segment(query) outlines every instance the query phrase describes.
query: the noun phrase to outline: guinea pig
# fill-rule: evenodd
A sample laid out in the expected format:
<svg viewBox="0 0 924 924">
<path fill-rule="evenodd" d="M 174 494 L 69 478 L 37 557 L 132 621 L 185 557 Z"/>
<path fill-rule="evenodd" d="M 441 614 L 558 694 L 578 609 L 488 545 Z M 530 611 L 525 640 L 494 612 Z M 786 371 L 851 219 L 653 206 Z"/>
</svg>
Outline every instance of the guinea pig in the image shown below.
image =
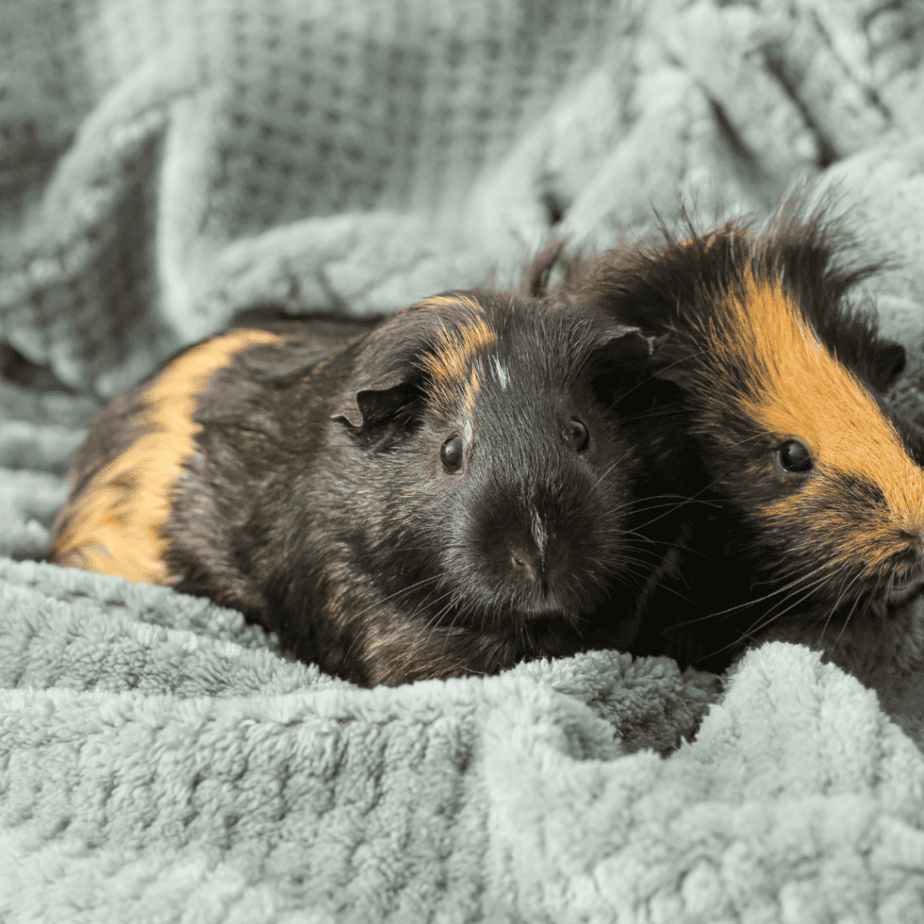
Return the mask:
<svg viewBox="0 0 924 924">
<path fill-rule="evenodd" d="M 631 649 L 637 654 L 667 653 L 684 663 L 721 672 L 741 649 L 784 620 L 812 613 L 817 632 L 834 643 L 851 619 L 885 618 L 891 609 L 919 593 L 924 583 L 924 475 L 919 436 L 884 403 L 883 394 L 904 368 L 904 348 L 879 336 L 873 315 L 846 300 L 851 289 L 878 269 L 874 263 L 850 264 L 851 238 L 820 209 L 809 213 L 797 203 L 784 206 L 764 233 L 755 234 L 747 221 L 733 221 L 709 232 L 678 239 L 664 228 L 664 243 L 621 247 L 572 265 L 568 297 L 653 337 L 652 369 L 681 387 L 683 413 L 671 418 L 693 442 L 704 489 L 691 495 L 673 598 L 654 602 Z"/>
<path fill-rule="evenodd" d="M 240 326 L 187 349 L 113 403 L 90 433 L 73 466 L 71 495 L 54 526 L 52 561 L 210 597 L 274 632 L 291 655 L 361 685 L 396 684 L 422 678 L 496 672 L 526 658 L 571 654 L 590 647 L 627 647 L 637 631 L 637 609 L 670 551 L 669 474 L 679 471 L 673 444 L 649 434 L 648 416 L 667 384 L 648 379 L 649 341 L 632 328 L 540 296 L 555 248 L 519 292 L 459 291 L 431 297 L 364 331 L 330 321 L 321 333 L 311 323 L 256 317 L 258 326 Z"/>
</svg>

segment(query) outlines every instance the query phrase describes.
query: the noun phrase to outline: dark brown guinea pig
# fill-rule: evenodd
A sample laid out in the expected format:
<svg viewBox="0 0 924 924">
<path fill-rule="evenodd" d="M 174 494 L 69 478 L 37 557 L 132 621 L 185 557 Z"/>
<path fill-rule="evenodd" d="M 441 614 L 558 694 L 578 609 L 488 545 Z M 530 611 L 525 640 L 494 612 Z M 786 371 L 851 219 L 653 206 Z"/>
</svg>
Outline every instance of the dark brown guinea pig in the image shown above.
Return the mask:
<svg viewBox="0 0 924 924">
<path fill-rule="evenodd" d="M 529 293 L 542 289 L 542 267 L 520 294 L 483 290 L 433 296 L 319 356 L 314 341 L 297 321 L 231 330 L 186 350 L 115 402 L 94 427 L 73 468 L 73 492 L 55 525 L 53 561 L 210 597 L 278 634 L 285 649 L 333 674 L 366 685 L 497 671 L 525 658 L 571 654 L 584 648 L 628 645 L 637 629 L 632 609 L 661 564 L 671 517 L 650 514 L 664 492 L 663 472 L 678 469 L 661 440 L 645 438 L 651 394 L 642 386 L 651 344 L 629 328 Z M 343 341 L 334 324 L 332 342 Z"/>
<path fill-rule="evenodd" d="M 904 349 L 878 336 L 872 316 L 849 305 L 846 294 L 878 267 L 849 264 L 850 239 L 820 211 L 804 216 L 799 205 L 784 207 L 764 234 L 754 234 L 746 222 L 736 222 L 681 240 L 666 231 L 664 244 L 618 248 L 572 268 L 571 298 L 655 337 L 652 361 L 658 375 L 682 386 L 684 414 L 673 417 L 695 441 L 705 488 L 688 508 L 686 547 L 675 583 L 678 595 L 654 603 L 632 648 L 635 653 L 669 653 L 682 662 L 722 671 L 734 654 L 766 631 L 811 612 L 816 635 L 834 645 L 850 620 L 885 619 L 892 609 L 920 592 L 924 579 L 924 458 L 912 429 L 888 409 L 881 396 L 904 367 Z"/>
</svg>

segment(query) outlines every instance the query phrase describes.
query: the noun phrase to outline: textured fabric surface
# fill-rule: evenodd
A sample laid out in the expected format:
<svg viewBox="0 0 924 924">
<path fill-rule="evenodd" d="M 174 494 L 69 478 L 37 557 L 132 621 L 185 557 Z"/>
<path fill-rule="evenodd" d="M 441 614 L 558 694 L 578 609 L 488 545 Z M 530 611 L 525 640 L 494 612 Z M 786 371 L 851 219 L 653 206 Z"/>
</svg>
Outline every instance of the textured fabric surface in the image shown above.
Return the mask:
<svg viewBox="0 0 924 924">
<path fill-rule="evenodd" d="M 509 280 L 551 231 L 581 245 L 606 246 L 646 233 L 656 211 L 670 222 L 682 199 L 701 227 L 742 211 L 767 212 L 801 179 L 834 191 L 864 251 L 893 261 L 869 286 L 885 331 L 909 347 L 909 369 L 891 397 L 924 427 L 924 17 L 916 4 L 803 0 L 607 2 L 603 0 L 5 0 L 0 6 L 0 558 L 0 915 L 4 921 L 703 921 L 924 921 L 924 739 L 924 607 L 912 604 L 888 625 L 845 633 L 831 665 L 802 645 L 772 643 L 746 655 L 723 683 L 663 661 L 607 652 L 521 666 L 499 677 L 363 691 L 286 659 L 238 615 L 162 589 L 40 564 L 52 518 L 67 493 L 62 474 L 100 404 L 177 347 L 220 328 L 237 308 L 272 298 L 292 310 L 387 311 L 446 288 Z M 777 633 L 782 642 L 803 642 L 797 621 Z"/>
<path fill-rule="evenodd" d="M 873 251 L 896 252 L 909 268 L 920 264 L 924 22 L 916 5 L 896 10 L 878 0 L 718 3 L 521 0 L 284 2 L 280 0 L 10 0 L 0 8 L 0 192 L 0 334 L 35 362 L 49 365 L 64 382 L 110 394 L 136 379 L 166 349 L 218 329 L 232 311 L 256 298 L 276 297 L 297 306 L 356 310 L 396 308 L 443 288 L 481 283 L 493 268 L 504 283 L 554 228 L 574 240 L 603 245 L 646 229 L 654 207 L 670 218 L 682 195 L 706 224 L 727 213 L 774 208 L 796 179 L 828 171 L 840 181 L 848 205 L 873 201 L 856 213 L 863 239 Z M 881 282 L 893 302 L 921 297 L 921 280 L 899 270 Z"/>
<path fill-rule="evenodd" d="M 882 712 L 875 693 L 804 647 L 772 643 L 744 657 L 696 734 L 698 722 L 717 696 L 715 677 L 677 671 L 673 662 L 601 652 L 555 662 L 531 662 L 497 677 L 362 690 L 278 657 L 238 615 L 163 589 L 27 562 L 1 566 L 0 713 L 0 911 L 4 920 L 163 921 L 577 921 L 874 920 L 903 922 L 924 920 L 924 756 Z"/>
</svg>

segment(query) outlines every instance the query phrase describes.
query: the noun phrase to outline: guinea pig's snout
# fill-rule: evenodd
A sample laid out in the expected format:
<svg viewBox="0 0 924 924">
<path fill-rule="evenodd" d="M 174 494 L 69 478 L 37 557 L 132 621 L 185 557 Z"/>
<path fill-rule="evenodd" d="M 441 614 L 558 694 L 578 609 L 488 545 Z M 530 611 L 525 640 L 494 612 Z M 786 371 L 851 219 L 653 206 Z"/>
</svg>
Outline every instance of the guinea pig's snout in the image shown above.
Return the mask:
<svg viewBox="0 0 924 924">
<path fill-rule="evenodd" d="M 904 544 L 904 548 L 892 556 L 890 563 L 892 571 L 887 590 L 887 603 L 897 605 L 904 603 L 924 590 L 924 530 L 913 530 L 901 529 L 898 536 Z"/>
<path fill-rule="evenodd" d="M 509 557 L 510 577 L 526 595 L 529 604 L 527 608 L 538 615 L 560 609 L 561 605 L 556 589 L 562 575 L 567 569 L 567 556 L 559 543 L 544 537 L 538 542 L 528 540 L 512 542 L 509 547 Z"/>
<path fill-rule="evenodd" d="M 595 509 L 590 494 L 563 491 L 557 483 L 551 487 L 515 484 L 501 491 L 496 485 L 481 500 L 480 509 L 470 522 L 471 530 L 468 534 L 468 553 L 480 586 L 492 602 L 487 605 L 526 619 L 563 615 L 570 619 L 597 601 L 605 581 L 600 579 L 601 570 L 594 555 L 598 532 L 593 516 Z"/>
<path fill-rule="evenodd" d="M 515 546 L 511 549 L 510 558 L 514 571 L 522 573 L 528 580 L 535 581 L 542 575 L 544 568 L 541 555 L 534 551 Z"/>
<path fill-rule="evenodd" d="M 510 582 L 521 602 L 523 610 L 530 615 L 544 615 L 561 610 L 565 604 L 563 589 L 568 582 L 568 576 L 571 565 L 568 542 L 563 540 L 538 512 L 534 511 L 520 521 L 519 527 L 510 531 L 502 553 L 506 558 L 506 580 Z"/>
<path fill-rule="evenodd" d="M 557 569 L 554 563 L 548 561 L 548 550 L 546 544 L 539 546 L 532 543 L 513 543 L 510 548 L 510 564 L 514 575 L 520 580 L 531 585 L 540 593 L 547 594 L 549 587 L 549 579 Z"/>
</svg>

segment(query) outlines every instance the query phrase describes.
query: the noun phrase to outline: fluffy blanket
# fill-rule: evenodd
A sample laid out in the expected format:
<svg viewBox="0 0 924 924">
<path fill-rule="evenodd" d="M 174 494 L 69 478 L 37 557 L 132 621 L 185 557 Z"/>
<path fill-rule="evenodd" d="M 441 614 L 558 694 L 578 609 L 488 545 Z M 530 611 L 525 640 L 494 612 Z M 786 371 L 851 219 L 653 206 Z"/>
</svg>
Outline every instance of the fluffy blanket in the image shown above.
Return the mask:
<svg viewBox="0 0 924 924">
<path fill-rule="evenodd" d="M 915 601 L 886 625 L 856 624 L 823 657 L 793 624 L 719 678 L 613 652 L 522 665 L 500 676 L 363 691 L 280 656 L 272 640 L 233 613 L 171 591 L 44 564 L 49 525 L 67 490 L 61 476 L 100 404 L 174 348 L 221 327 L 236 308 L 271 298 L 294 310 L 388 310 L 444 288 L 508 279 L 551 231 L 599 246 L 642 233 L 655 210 L 669 217 L 682 197 L 704 225 L 738 211 L 771 209 L 794 182 L 809 176 L 837 192 L 865 250 L 893 261 L 871 285 L 886 331 L 910 348 L 910 370 L 892 397 L 924 425 L 924 22 L 913 5 L 825 0 L 624 3 L 602 0 L 247 2 L 243 0 L 5 0 L 0 7 L 0 578 L 0 911 L 3 921 L 703 921 L 924 921 L 924 604 Z"/>
</svg>

